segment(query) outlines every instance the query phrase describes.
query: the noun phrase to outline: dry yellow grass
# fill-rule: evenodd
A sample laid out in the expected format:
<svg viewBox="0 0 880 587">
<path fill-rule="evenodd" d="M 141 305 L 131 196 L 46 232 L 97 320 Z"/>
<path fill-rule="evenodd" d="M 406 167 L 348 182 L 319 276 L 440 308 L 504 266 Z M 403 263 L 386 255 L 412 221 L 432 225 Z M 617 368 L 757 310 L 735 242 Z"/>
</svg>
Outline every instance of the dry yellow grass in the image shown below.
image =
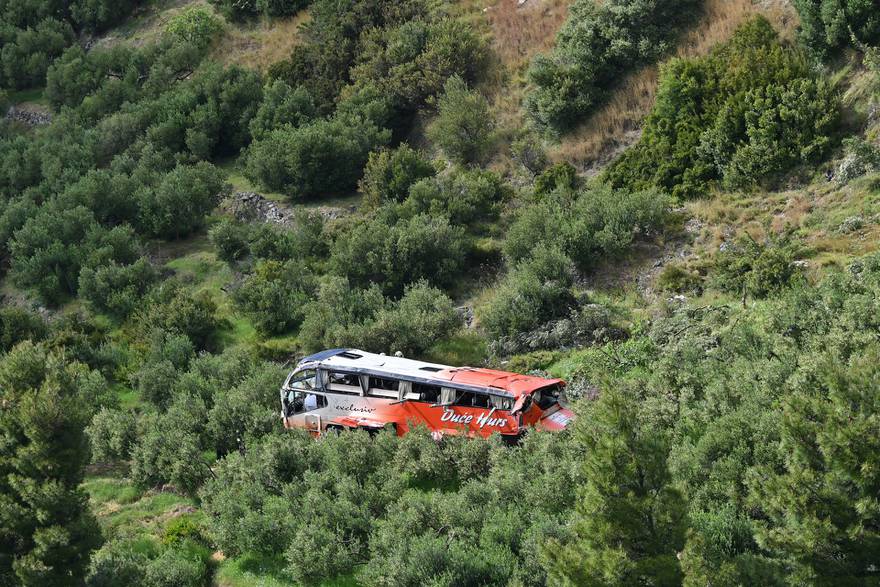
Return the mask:
<svg viewBox="0 0 880 587">
<path fill-rule="evenodd" d="M 260 21 L 245 28 L 228 28 L 224 37 L 216 46 L 213 56 L 215 60 L 227 65 L 235 64 L 264 71 L 273 63 L 288 58 L 296 45 L 301 42 L 300 25 L 308 20 L 308 11 L 303 11 L 292 17 Z"/>
<path fill-rule="evenodd" d="M 531 0 L 519 7 L 517 0 L 500 0 L 493 5 L 484 8 L 493 36 L 493 49 L 504 65 L 514 71 L 520 69 L 529 62 L 534 55 L 548 51 L 552 48 L 557 32 L 567 17 L 570 0 Z"/>
<path fill-rule="evenodd" d="M 555 160 L 567 160 L 577 167 L 587 170 L 605 164 L 618 152 L 638 139 L 641 123 L 653 105 L 659 77 L 659 66 L 655 65 L 643 68 L 624 77 L 620 82 L 607 103 L 581 125 L 550 150 L 550 157 Z M 792 38 L 797 22 L 796 15 L 787 3 L 756 4 L 751 0 L 706 0 L 704 11 L 696 25 L 683 36 L 676 49 L 675 57 L 693 57 L 707 54 L 712 47 L 729 39 L 740 24 L 752 15 L 759 13 L 764 14 L 786 38 Z"/>
</svg>

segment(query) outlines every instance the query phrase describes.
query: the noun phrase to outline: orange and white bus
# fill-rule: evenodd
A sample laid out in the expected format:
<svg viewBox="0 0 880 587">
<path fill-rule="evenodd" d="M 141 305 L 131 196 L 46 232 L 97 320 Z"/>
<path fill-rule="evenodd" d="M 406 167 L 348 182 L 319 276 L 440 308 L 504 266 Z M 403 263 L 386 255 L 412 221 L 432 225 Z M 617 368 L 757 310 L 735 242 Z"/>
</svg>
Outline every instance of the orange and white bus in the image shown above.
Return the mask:
<svg viewBox="0 0 880 587">
<path fill-rule="evenodd" d="M 282 416 L 285 428 L 303 428 L 318 436 L 325 432 L 353 429 L 379 430 L 390 426 L 401 436 L 414 426 L 426 425 L 435 436 L 463 434 L 486 437 L 496 432 L 511 440 L 517 439 L 529 426 L 561 431 L 573 420 L 573 413 L 565 407 L 564 382 L 559 379 L 550 379 L 482 368 L 456 367 L 370 353 L 355 349 L 330 349 L 303 358 L 288 376 L 281 389 Z"/>
</svg>

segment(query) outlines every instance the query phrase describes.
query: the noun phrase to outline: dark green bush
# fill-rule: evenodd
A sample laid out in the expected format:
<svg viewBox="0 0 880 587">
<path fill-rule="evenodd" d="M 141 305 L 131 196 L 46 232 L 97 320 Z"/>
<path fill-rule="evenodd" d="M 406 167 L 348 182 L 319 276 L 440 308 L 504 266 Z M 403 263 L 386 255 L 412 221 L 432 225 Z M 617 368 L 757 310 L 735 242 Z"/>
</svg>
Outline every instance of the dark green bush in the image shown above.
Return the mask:
<svg viewBox="0 0 880 587">
<path fill-rule="evenodd" d="M 277 17 L 290 16 L 295 14 L 309 5 L 311 0 L 211 0 L 212 4 L 227 18 L 234 21 L 244 21 L 262 15 L 269 17 Z"/>
<path fill-rule="evenodd" d="M 402 294 L 405 285 L 423 279 L 439 286 L 449 285 L 458 277 L 460 269 L 464 266 L 467 244 L 464 232 L 460 227 L 454 226 L 445 218 L 422 214 L 401 220 L 376 217 L 351 227 L 337 238 L 331 249 L 330 266 L 334 272 L 347 277 L 354 287 L 367 287 L 373 284 L 380 284 L 383 291 L 393 295 Z"/>
<path fill-rule="evenodd" d="M 271 190 L 284 192 L 294 199 L 312 198 L 324 195 L 344 193 L 355 188 L 371 150 L 388 142 L 391 134 L 368 123 L 353 123 L 348 119 L 321 120 L 299 128 L 285 127 L 271 131 L 262 139 L 254 142 L 247 154 L 247 173 L 250 178 Z"/>
<path fill-rule="evenodd" d="M 219 203 L 224 185 L 216 168 L 207 162 L 200 162 L 193 166 L 178 166 L 166 175 L 155 189 L 143 192 L 140 197 L 141 222 L 150 234 L 167 238 L 181 238 L 203 227 L 205 222 L 205 215 Z"/>
<path fill-rule="evenodd" d="M 48 329 L 45 321 L 39 314 L 14 306 L 2 306 L 0 310 L 0 353 L 4 353 L 10 350 L 17 344 L 25 340 L 38 341 L 45 337 Z"/>
<path fill-rule="evenodd" d="M 211 228 L 208 232 L 209 239 L 216 250 L 218 258 L 231 263 L 245 256 L 249 253 L 249 246 L 250 228 L 229 218 L 224 218 Z"/>
<path fill-rule="evenodd" d="M 298 326 L 304 317 L 306 306 L 313 294 L 315 287 L 315 279 L 312 273 L 303 267 L 301 261 L 288 261 L 284 263 L 271 260 L 258 262 L 252 275 L 248 276 L 236 290 L 233 296 L 237 307 L 247 315 L 262 334 L 267 335 L 280 334 Z"/>
<path fill-rule="evenodd" d="M 421 282 L 408 287 L 399 301 L 387 300 L 376 285 L 365 290 L 353 289 L 344 278 L 333 277 L 326 280 L 320 287 L 316 301 L 309 306 L 300 333 L 300 339 L 306 348 L 315 350 L 343 346 L 351 346 L 373 351 L 391 353 L 399 351 L 409 355 L 422 352 L 437 341 L 450 335 L 457 329 L 461 321 L 450 300 L 439 290 Z"/>
<path fill-rule="evenodd" d="M 539 245 L 528 259 L 518 263 L 502 281 L 490 302 L 478 310 L 480 322 L 494 338 L 526 332 L 554 318 L 567 315 L 575 302 L 571 289 L 574 279 L 572 261 L 560 250 Z"/>
<path fill-rule="evenodd" d="M 359 61 L 350 72 L 355 87 L 370 85 L 380 88 L 387 95 L 394 110 L 404 118 L 440 94 L 447 80 L 455 76 L 472 82 L 480 72 L 485 61 L 486 45 L 468 24 L 460 20 L 448 18 L 407 20 L 398 26 L 372 29 L 364 35 L 362 52 Z"/>
<path fill-rule="evenodd" d="M 364 205 L 371 207 L 377 207 L 388 202 L 398 202 L 404 200 L 408 194 L 411 186 L 420 180 L 434 175 L 435 171 L 432 165 L 422 154 L 404 143 L 394 150 L 382 149 L 370 153 L 364 172 L 363 177 L 359 183 L 359 189 L 364 195 Z"/>
<path fill-rule="evenodd" d="M 692 19 L 698 8 L 697 0 L 612 0 L 598 4 L 590 0 L 578 0 L 569 8 L 569 16 L 557 35 L 556 46 L 550 55 L 539 55 L 533 61 L 528 73 L 529 80 L 535 89 L 526 97 L 526 109 L 538 124 L 557 133 L 563 133 L 596 108 L 605 98 L 607 92 L 622 74 L 640 65 L 652 62 L 665 53 L 682 27 Z"/>
<path fill-rule="evenodd" d="M 211 439 L 213 447 L 220 456 L 236 451 L 246 451 L 249 446 L 268 435 L 281 433 L 282 429 L 281 422 L 278 416 L 278 397 L 265 391 L 277 387 L 287 374 L 284 368 L 274 364 L 266 363 L 254 366 L 248 375 L 236 383 L 214 390 L 212 400 L 214 404 L 207 413 L 206 433 Z"/>
<path fill-rule="evenodd" d="M 799 272 L 793 262 L 797 251 L 796 244 L 785 238 L 773 239 L 765 243 L 759 242 L 746 234 L 732 243 L 727 243 L 715 262 L 716 282 L 720 288 L 729 292 L 741 294 L 744 301 L 747 295 L 757 298 L 763 298 L 778 292 L 792 283 Z"/>
<path fill-rule="evenodd" d="M 682 264 L 673 262 L 665 265 L 657 278 L 657 286 L 660 290 L 678 293 L 697 291 L 701 289 L 702 281 L 700 275 L 690 270 Z"/>
<path fill-rule="evenodd" d="M 535 197 L 539 199 L 557 190 L 568 192 L 573 192 L 578 186 L 579 182 L 576 169 L 569 162 L 560 162 L 551 166 L 538 175 L 535 179 L 534 191 Z"/>
<path fill-rule="evenodd" d="M 729 42 L 716 48 L 706 57 L 673 60 L 664 68 L 655 105 L 647 120 L 639 143 L 624 153 L 605 174 L 613 186 L 634 189 L 655 186 L 681 197 L 694 197 L 706 192 L 710 180 L 721 180 L 729 187 L 747 187 L 757 184 L 770 184 L 793 166 L 818 161 L 832 144 L 840 113 L 838 92 L 813 71 L 802 52 L 783 43 L 765 18 L 755 17 L 740 27 Z"/>
<path fill-rule="evenodd" d="M 434 216 L 446 216 L 453 225 L 475 224 L 479 222 L 496 218 L 507 195 L 508 189 L 496 173 L 477 169 L 472 170 L 454 170 L 436 177 L 422 180 L 412 185 L 402 210 L 411 215 L 424 213 Z"/>
<path fill-rule="evenodd" d="M 96 268 L 84 267 L 79 276 L 79 294 L 97 310 L 119 317 L 125 317 L 131 314 L 158 277 L 157 271 L 146 258 L 141 258 L 129 265 L 119 265 L 114 263 Z"/>
<path fill-rule="evenodd" d="M 75 35 L 69 23 L 51 18 L 47 18 L 26 28 L 19 28 L 0 22 L 4 26 L 0 27 L 0 87 L 22 89 L 41 85 L 45 78 L 46 72 L 51 63 L 74 41 Z"/>
<path fill-rule="evenodd" d="M 155 329 L 187 336 L 199 350 L 212 347 L 219 323 L 216 314 L 216 302 L 205 292 L 196 293 L 187 290 L 174 281 L 166 281 L 152 290 L 145 300 L 144 307 L 135 315 L 142 332 L 151 332 Z"/>
<path fill-rule="evenodd" d="M 129 458 L 137 436 L 137 424 L 134 412 L 119 410 L 113 410 L 102 408 L 93 418 L 86 430 L 90 444 L 92 461 L 98 463 L 106 463 L 125 460 Z"/>
<path fill-rule="evenodd" d="M 49 303 L 58 303 L 66 296 L 77 292 L 80 270 L 84 267 L 95 267 L 113 262 L 125 264 L 132 263 L 138 258 L 137 240 L 129 228 L 120 226 L 109 230 L 100 226 L 90 211 L 82 206 L 59 210 L 59 205 L 45 205 L 16 232 L 10 245 L 12 278 L 21 286 L 33 288 Z"/>
<path fill-rule="evenodd" d="M 123 540 L 114 540 L 108 542 L 92 556 L 88 575 L 85 582 L 88 587 L 116 587 L 120 585 L 135 587 L 145 587 L 144 578 L 144 573 L 149 560 L 149 556 L 137 549 L 133 543 Z"/>
<path fill-rule="evenodd" d="M 206 562 L 199 553 L 193 549 L 167 548 L 160 556 L 146 564 L 144 582 L 147 587 L 203 587 L 207 584 L 209 577 L 209 570 Z"/>
<path fill-rule="evenodd" d="M 454 76 L 449 78 L 444 86 L 444 91 L 438 102 L 438 113 L 436 118 L 427 129 L 427 137 L 439 147 L 450 160 L 462 164 L 480 163 L 488 154 L 491 143 L 494 120 L 490 113 L 488 101 L 480 94 L 467 88 L 467 84 L 460 77 Z"/>
<path fill-rule="evenodd" d="M 171 17 L 166 27 L 168 33 L 186 42 L 198 47 L 207 47 L 223 29 L 223 23 L 215 16 L 211 10 L 203 6 L 189 6 Z"/>
<path fill-rule="evenodd" d="M 320 213 L 316 212 L 298 214 L 295 218 L 292 228 L 279 227 L 269 223 L 263 224 L 257 227 L 250 243 L 250 250 L 255 257 L 262 259 L 270 259 L 278 261 L 284 261 L 298 259 L 307 261 L 324 258 L 328 252 L 328 238 L 324 231 L 324 220 Z"/>
<path fill-rule="evenodd" d="M 264 92 L 263 100 L 250 124 L 250 131 L 253 139 L 262 139 L 271 131 L 284 125 L 299 127 L 312 121 L 317 117 L 317 109 L 307 90 L 301 86 L 294 89 L 281 80 L 275 80 L 272 84 L 267 86 Z"/>
<path fill-rule="evenodd" d="M 821 55 L 825 55 L 828 51 L 849 45 L 853 42 L 874 46 L 880 38 L 880 15 L 878 15 L 877 6 L 869 0 L 794 0 L 794 4 L 800 18 L 800 33 L 804 42 Z"/>
<path fill-rule="evenodd" d="M 514 263 L 529 257 L 536 243 L 553 244 L 574 260 L 581 268 L 590 269 L 602 258 L 612 258 L 625 252 L 638 236 L 661 230 L 667 218 L 669 203 L 668 198 L 653 190 L 632 193 L 600 185 L 583 190 L 573 201 L 563 191 L 521 210 L 508 232 L 504 245 L 505 256 Z"/>
</svg>

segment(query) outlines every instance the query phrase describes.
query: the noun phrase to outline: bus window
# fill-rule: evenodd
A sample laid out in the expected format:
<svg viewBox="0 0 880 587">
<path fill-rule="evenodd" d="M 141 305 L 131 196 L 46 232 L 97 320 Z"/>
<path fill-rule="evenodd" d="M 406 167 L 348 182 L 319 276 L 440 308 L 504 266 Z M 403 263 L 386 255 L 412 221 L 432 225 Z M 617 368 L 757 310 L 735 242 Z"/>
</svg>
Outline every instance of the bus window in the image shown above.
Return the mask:
<svg viewBox="0 0 880 587">
<path fill-rule="evenodd" d="M 554 384 L 546 387 L 540 388 L 532 394 L 533 401 L 536 403 L 541 410 L 546 410 L 559 402 L 560 389 L 558 384 Z"/>
<path fill-rule="evenodd" d="M 453 405 L 465 407 L 470 407 L 489 408 L 489 395 L 477 393 L 467 391 L 459 392 L 459 396 Z"/>
<path fill-rule="evenodd" d="M 311 390 L 316 388 L 316 370 L 311 369 L 295 374 L 292 378 L 289 384 L 290 387 L 297 390 Z"/>
<path fill-rule="evenodd" d="M 412 385 L 412 393 L 419 395 L 419 401 L 435 404 L 440 401 L 441 388 L 438 386 L 422 384 L 413 382 Z"/>
<path fill-rule="evenodd" d="M 473 407 L 486 408 L 490 407 L 489 404 L 489 396 L 486 394 L 482 394 L 476 393 L 478 394 L 474 394 L 473 401 Z"/>
<path fill-rule="evenodd" d="M 398 399 L 398 387 L 399 383 L 398 380 L 369 376 L 368 395 L 380 397 L 394 398 Z"/>
<path fill-rule="evenodd" d="M 513 402 L 511 398 L 497 395 L 491 395 L 487 397 L 489 397 L 491 405 L 494 409 L 503 410 L 511 410 L 513 406 Z"/>
<path fill-rule="evenodd" d="M 327 401 L 324 396 L 316 393 L 309 393 L 302 391 L 289 391 L 284 399 L 284 412 L 286 416 L 291 416 L 295 414 L 307 412 L 326 407 Z"/>
<path fill-rule="evenodd" d="M 354 395 L 361 395 L 361 387 L 358 375 L 354 374 L 338 372 L 330 372 L 328 376 L 328 389 L 333 392 Z"/>
</svg>

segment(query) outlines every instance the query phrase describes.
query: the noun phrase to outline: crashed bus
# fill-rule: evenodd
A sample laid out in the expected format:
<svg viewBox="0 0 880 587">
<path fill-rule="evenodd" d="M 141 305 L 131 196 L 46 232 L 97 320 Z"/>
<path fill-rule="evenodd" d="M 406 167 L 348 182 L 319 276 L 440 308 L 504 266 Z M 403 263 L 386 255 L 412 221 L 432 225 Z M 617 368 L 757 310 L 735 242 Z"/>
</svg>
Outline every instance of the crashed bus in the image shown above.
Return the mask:
<svg viewBox="0 0 880 587">
<path fill-rule="evenodd" d="M 447 434 L 487 437 L 495 432 L 510 440 L 518 439 L 529 426 L 556 431 L 564 429 L 573 418 L 573 412 L 565 408 L 564 381 L 483 368 L 457 367 L 365 352 L 355 349 L 330 349 L 305 357 L 287 377 L 281 389 L 282 416 L 285 428 L 302 428 L 317 436 L 329 432 L 357 429 L 375 431 L 390 427 L 400 436 L 414 426 L 424 425 L 437 437 Z"/>
</svg>

